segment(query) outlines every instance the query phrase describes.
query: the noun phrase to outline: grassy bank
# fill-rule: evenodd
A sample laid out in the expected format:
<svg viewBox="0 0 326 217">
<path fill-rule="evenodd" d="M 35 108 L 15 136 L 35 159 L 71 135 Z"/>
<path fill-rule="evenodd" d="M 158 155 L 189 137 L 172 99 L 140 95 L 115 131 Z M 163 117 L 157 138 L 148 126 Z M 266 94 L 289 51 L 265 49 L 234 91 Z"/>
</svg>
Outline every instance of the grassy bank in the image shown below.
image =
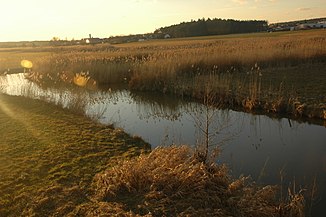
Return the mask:
<svg viewBox="0 0 326 217">
<path fill-rule="evenodd" d="M 94 123 L 82 116 L 76 115 L 55 106 L 38 101 L 19 97 L 0 95 L 0 119 L 1 123 L 0 160 L 0 216 L 160 216 L 266 216 L 285 216 L 302 217 L 304 212 L 304 199 L 302 194 L 289 190 L 289 195 L 285 198 L 280 198 L 278 186 L 258 186 L 248 178 L 233 179 L 228 175 L 228 171 L 225 165 L 205 164 L 196 159 L 192 149 L 187 146 L 160 148 L 149 153 L 150 147 L 140 139 L 131 137 L 120 130 Z"/>
<path fill-rule="evenodd" d="M 325 87 L 326 77 L 324 70 L 326 66 L 326 32 L 322 30 L 307 31 L 272 33 L 246 34 L 226 36 L 216 36 L 169 40 L 155 40 L 146 42 L 132 43 L 111 46 L 107 45 L 43 48 L 26 48 L 21 51 L 7 49 L 0 52 L 1 62 L 12 66 L 13 61 L 6 59 L 5 55 L 11 56 L 15 59 L 19 52 L 22 58 L 29 58 L 33 61 L 35 66 L 30 78 L 42 85 L 48 85 L 64 81 L 73 83 L 77 73 L 83 72 L 88 79 L 87 85 L 92 88 L 99 85 L 108 87 L 113 83 L 128 83 L 131 90 L 156 91 L 202 100 L 207 89 L 226 106 L 233 108 L 241 108 L 248 111 L 262 111 L 270 113 L 276 113 L 293 117 L 302 117 L 322 119 L 326 120 L 326 91 Z"/>
<path fill-rule="evenodd" d="M 126 159 L 133 157 L 150 150 L 150 146 L 138 138 L 131 137 L 121 130 L 97 124 L 82 116 L 75 115 L 68 111 L 43 102 L 13 96 L 0 95 L 0 182 L 0 216 L 63 216 L 73 211 L 78 205 L 89 201 L 90 187 L 95 174 L 115 164 L 116 160 L 121 158 Z"/>
</svg>

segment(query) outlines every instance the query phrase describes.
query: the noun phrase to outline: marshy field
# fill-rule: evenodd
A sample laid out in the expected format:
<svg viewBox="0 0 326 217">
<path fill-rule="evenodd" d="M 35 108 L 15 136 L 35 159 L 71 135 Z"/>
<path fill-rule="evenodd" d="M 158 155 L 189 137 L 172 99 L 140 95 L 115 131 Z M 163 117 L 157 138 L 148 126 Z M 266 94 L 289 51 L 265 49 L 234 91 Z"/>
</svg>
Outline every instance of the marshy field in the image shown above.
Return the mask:
<svg viewBox="0 0 326 217">
<path fill-rule="evenodd" d="M 0 48 L 0 117 L 1 121 L 0 164 L 0 216 L 246 216 L 320 216 L 324 213 L 326 190 L 322 185 L 326 180 L 325 172 L 326 80 L 326 30 L 310 30 L 304 31 L 247 34 L 144 41 L 121 44 L 105 44 L 66 46 Z M 201 143 L 206 143 L 215 147 L 208 152 L 218 151 L 222 160 L 203 160 L 199 148 Z M 215 122 L 216 109 L 225 111 L 216 118 L 225 120 L 218 127 L 210 128 Z M 186 130 L 181 140 L 172 139 L 171 131 Z M 214 138 L 225 136 L 223 129 L 236 125 L 236 130 L 227 128 L 229 139 L 220 138 L 216 144 Z M 309 180 L 303 171 L 313 171 L 317 168 L 316 176 Z M 21 68 L 21 60 L 31 61 L 34 67 Z M 299 177 L 285 174 L 298 172 Z M 255 125 L 253 131 L 245 127 Z M 275 119 L 279 128 L 274 129 Z M 161 143 L 168 147 L 158 147 Z M 221 146 L 222 142 L 230 145 Z"/>
<path fill-rule="evenodd" d="M 111 84 L 127 83 L 131 90 L 148 91 L 153 91 L 201 100 L 207 92 L 217 97 L 219 103 L 230 108 L 244 109 L 248 111 L 263 111 L 269 113 L 275 113 L 295 117 L 304 117 L 312 119 L 325 119 L 325 98 L 326 94 L 325 79 L 326 34 L 324 30 L 314 30 L 310 31 L 268 33 L 190 38 L 170 40 L 156 40 L 144 42 L 109 45 L 105 44 L 90 46 L 21 48 L 2 49 L 0 56 L 2 70 L 19 67 L 20 59 L 27 59 L 33 62 L 33 72 L 29 76 L 33 81 L 47 85 L 60 82 L 73 82 L 74 78 L 83 72 L 89 81 L 88 86 L 96 85 L 107 88 Z"/>
</svg>

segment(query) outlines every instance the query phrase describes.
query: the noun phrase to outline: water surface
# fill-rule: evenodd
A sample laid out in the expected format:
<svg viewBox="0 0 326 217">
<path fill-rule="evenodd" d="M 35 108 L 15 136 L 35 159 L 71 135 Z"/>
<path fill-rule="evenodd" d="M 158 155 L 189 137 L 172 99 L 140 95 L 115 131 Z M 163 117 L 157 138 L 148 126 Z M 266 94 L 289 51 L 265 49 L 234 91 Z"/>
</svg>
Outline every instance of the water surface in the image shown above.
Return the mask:
<svg viewBox="0 0 326 217">
<path fill-rule="evenodd" d="M 284 188 L 296 182 L 297 188 L 311 189 L 313 181 L 317 181 L 319 193 L 314 203 L 313 216 L 322 216 L 326 211 L 326 127 L 284 119 L 275 119 L 262 115 L 256 115 L 229 110 L 209 110 L 214 117 L 210 123 L 210 132 L 217 132 L 212 138 L 212 145 L 219 147 L 222 151 L 217 161 L 228 164 L 234 176 L 244 175 L 250 176 L 259 183 L 266 184 L 281 184 Z M 183 144 L 195 145 L 201 141 L 201 133 L 199 125 L 205 123 L 205 106 L 194 102 L 187 101 L 174 97 L 152 93 L 133 93 L 126 89 L 117 89 L 111 88 L 107 91 L 95 90 L 87 90 L 82 88 L 70 86 L 58 88 L 41 88 L 35 84 L 26 80 L 23 74 L 0 76 L 1 88 L 2 92 L 12 95 L 26 96 L 51 102 L 84 114 L 104 124 L 112 124 L 123 129 L 132 135 L 138 135 L 151 144 L 153 148 L 160 145 Z"/>
</svg>

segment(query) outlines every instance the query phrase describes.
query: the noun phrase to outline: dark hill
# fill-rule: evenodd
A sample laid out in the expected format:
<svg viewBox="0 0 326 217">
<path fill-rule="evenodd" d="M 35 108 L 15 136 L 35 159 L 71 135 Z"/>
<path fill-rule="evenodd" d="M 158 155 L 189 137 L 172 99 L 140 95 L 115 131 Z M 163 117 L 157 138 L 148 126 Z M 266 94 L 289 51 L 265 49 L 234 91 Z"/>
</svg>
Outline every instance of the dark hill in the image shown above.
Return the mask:
<svg viewBox="0 0 326 217">
<path fill-rule="evenodd" d="M 230 19 L 220 19 L 214 18 L 216 19 L 199 19 L 196 21 L 192 20 L 191 22 L 183 22 L 179 24 L 169 26 L 158 29 L 153 33 L 158 33 L 169 34 L 172 38 L 187 37 L 199 36 L 220 35 L 242 33 L 259 32 L 267 30 L 268 25 L 267 21 L 261 20 L 255 20 L 241 21 Z"/>
</svg>

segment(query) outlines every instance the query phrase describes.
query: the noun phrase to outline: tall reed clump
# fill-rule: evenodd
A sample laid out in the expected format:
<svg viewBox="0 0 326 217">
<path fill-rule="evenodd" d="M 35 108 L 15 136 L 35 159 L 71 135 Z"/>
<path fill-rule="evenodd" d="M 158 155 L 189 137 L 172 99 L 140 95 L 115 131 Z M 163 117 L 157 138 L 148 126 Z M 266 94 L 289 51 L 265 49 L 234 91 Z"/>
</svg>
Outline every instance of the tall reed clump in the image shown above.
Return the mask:
<svg viewBox="0 0 326 217">
<path fill-rule="evenodd" d="M 136 89 L 155 89 L 169 90 L 176 78 L 185 77 L 189 74 L 198 73 L 198 69 L 202 72 L 208 73 L 212 70 L 214 66 L 218 66 L 220 70 L 227 69 L 234 67 L 238 69 L 247 69 L 258 63 L 259 66 L 265 68 L 271 67 L 290 66 L 309 62 L 324 61 L 326 53 L 325 36 L 322 32 L 313 32 L 309 34 L 300 33 L 271 37 L 267 35 L 259 37 L 237 38 L 212 38 L 192 40 L 158 41 L 153 41 L 139 44 L 135 43 L 112 46 L 105 45 L 101 45 L 90 47 L 78 46 L 59 49 L 53 48 L 53 53 L 35 60 L 35 71 L 42 74 L 42 79 L 53 78 L 58 77 L 58 73 L 67 72 L 72 73 L 89 72 L 91 77 L 99 83 L 113 83 L 131 79 L 130 87 Z M 52 52 L 49 47 L 46 52 Z"/>
<path fill-rule="evenodd" d="M 130 79 L 130 74 L 132 61 L 132 57 L 124 56 L 126 57 L 115 56 L 111 56 L 107 57 L 102 55 L 96 55 L 95 58 L 81 52 L 76 52 L 74 53 L 56 54 L 49 57 L 37 60 L 35 65 L 34 72 L 28 77 L 38 83 L 43 83 L 48 84 L 60 82 L 65 82 L 72 83 L 74 78 L 81 73 L 87 73 L 91 81 L 95 82 L 102 85 L 105 84 L 121 83 L 125 82 Z"/>
<path fill-rule="evenodd" d="M 303 88 L 301 83 L 296 84 L 290 80 L 274 79 L 265 69 L 272 69 L 277 72 L 281 68 L 285 68 L 305 64 L 312 64 L 316 62 L 325 62 L 326 46 L 319 46 L 326 40 L 325 36 L 317 35 L 294 34 L 294 36 L 250 38 L 242 38 L 215 40 L 196 40 L 174 41 L 163 45 L 147 59 L 134 68 L 129 85 L 131 89 L 138 90 L 157 91 L 185 96 L 202 100 L 206 84 L 213 87 L 217 97 L 224 101 L 226 106 L 238 106 L 248 110 L 263 110 L 272 113 L 282 113 L 297 116 L 307 115 L 305 104 L 294 91 L 289 91 L 288 87 Z M 307 114 L 310 116 L 323 118 L 323 111 L 319 110 L 313 114 Z M 303 71 L 299 73 L 306 74 L 309 72 Z M 282 87 L 285 83 L 287 88 Z"/>
<path fill-rule="evenodd" d="M 131 90 L 154 91 L 179 95 L 201 100 L 207 84 L 213 86 L 217 97 L 221 98 L 227 106 L 238 106 L 250 111 L 258 109 L 273 113 L 282 113 L 297 116 L 315 117 L 325 119 L 325 108 L 320 104 L 323 98 L 317 102 L 306 102 L 315 97 L 322 95 L 326 91 L 323 87 L 324 75 L 319 69 L 325 67 L 326 47 L 326 37 L 323 31 L 308 31 L 274 35 L 267 34 L 247 35 L 249 37 L 234 37 L 230 38 L 212 37 L 176 40 L 156 40 L 140 43 L 130 43 L 112 46 L 105 45 L 91 46 L 93 47 L 80 46 L 58 49 L 53 49 L 53 53 L 35 60 L 31 59 L 35 66 L 30 78 L 39 83 L 58 83 L 63 81 L 72 83 L 78 73 L 87 73 L 90 79 L 88 83 L 105 85 L 115 83 L 115 84 L 128 83 Z M 306 85 L 307 80 L 313 84 L 311 88 Z M 296 78 L 305 77 L 304 81 Z M 52 50 L 47 48 L 47 54 Z M 316 83 L 316 76 L 320 78 Z M 294 91 L 289 91 L 291 87 Z"/>
<path fill-rule="evenodd" d="M 271 216 L 286 216 L 299 217 L 303 216 L 304 210 L 304 202 L 302 194 L 294 195 L 287 201 L 280 202 L 277 198 L 278 188 L 274 186 L 269 186 L 261 187 L 244 177 L 234 180 L 229 177 L 227 169 L 225 165 L 219 165 L 215 163 L 207 164 L 201 162 L 197 160 L 191 148 L 187 146 L 183 146 L 173 147 L 158 148 L 154 150 L 148 155 L 141 155 L 140 157 L 127 161 L 120 161 L 118 165 L 103 172 L 97 175 L 94 180 L 95 191 L 91 202 L 82 206 L 75 210 L 75 214 L 92 216 L 95 215 L 106 215 L 135 216 L 236 216 L 268 217 Z"/>
</svg>

